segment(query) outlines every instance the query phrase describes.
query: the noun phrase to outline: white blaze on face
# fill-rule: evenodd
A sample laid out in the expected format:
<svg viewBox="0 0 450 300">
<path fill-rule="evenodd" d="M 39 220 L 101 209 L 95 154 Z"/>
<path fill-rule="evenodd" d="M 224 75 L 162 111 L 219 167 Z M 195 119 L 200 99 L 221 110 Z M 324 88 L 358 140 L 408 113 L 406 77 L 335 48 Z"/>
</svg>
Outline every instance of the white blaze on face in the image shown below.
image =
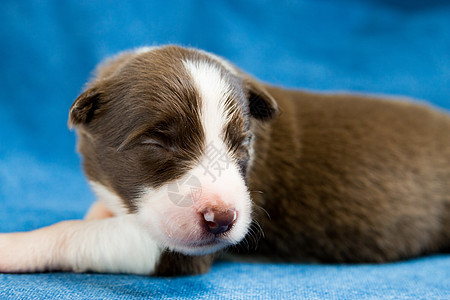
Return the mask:
<svg viewBox="0 0 450 300">
<path fill-rule="evenodd" d="M 231 106 L 231 112 L 228 108 L 231 94 L 231 89 L 230 85 L 222 76 L 219 69 L 215 66 L 203 61 L 185 61 L 184 66 L 189 73 L 196 87 L 200 97 L 201 107 L 200 112 L 207 145 L 213 143 L 224 145 L 222 137 L 224 128 L 236 107 Z"/>
<path fill-rule="evenodd" d="M 212 53 L 207 52 L 202 50 L 195 50 L 207 56 L 220 63 L 227 71 L 236 76 L 238 73 L 235 67 L 229 62 L 221 57 L 216 55 Z"/>
<path fill-rule="evenodd" d="M 139 47 L 134 49 L 134 51 L 137 55 L 153 51 L 154 50 L 161 48 L 157 46 L 142 46 L 144 47 Z"/>
<path fill-rule="evenodd" d="M 185 61 L 184 66 L 190 75 L 200 97 L 201 106 L 199 110 L 205 136 L 205 152 L 198 165 L 176 181 L 167 184 L 158 189 L 144 188 L 140 199 L 139 216 L 155 239 L 165 247 L 188 254 L 201 254 L 213 252 L 230 244 L 235 244 L 244 238 L 251 221 L 251 202 L 247 189 L 236 162 L 232 160 L 223 138 L 224 128 L 234 113 L 227 108 L 237 109 L 229 104 L 231 89 L 229 83 L 221 76 L 219 68 L 204 61 Z M 230 230 L 219 236 L 206 232 L 202 213 L 209 208 L 220 210 L 235 209 L 237 213 L 237 219 Z"/>
</svg>

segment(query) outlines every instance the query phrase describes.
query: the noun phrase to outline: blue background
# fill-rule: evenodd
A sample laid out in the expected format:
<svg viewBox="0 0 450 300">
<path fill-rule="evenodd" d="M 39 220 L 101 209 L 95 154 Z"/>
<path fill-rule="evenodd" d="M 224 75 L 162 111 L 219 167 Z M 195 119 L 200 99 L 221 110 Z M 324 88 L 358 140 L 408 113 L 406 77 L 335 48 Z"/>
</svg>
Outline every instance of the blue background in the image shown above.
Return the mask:
<svg viewBox="0 0 450 300">
<path fill-rule="evenodd" d="M 282 86 L 324 91 L 351 91 L 412 97 L 428 101 L 443 110 L 450 110 L 450 5 L 449 1 L 363 0 L 247 1 L 94 1 L 16 1 L 2 0 L 0 4 L 0 232 L 30 230 L 66 219 L 81 218 L 94 198 L 86 185 L 75 150 L 75 135 L 66 128 L 68 109 L 90 76 L 93 68 L 103 58 L 122 50 L 140 46 L 173 43 L 201 48 L 223 56 L 262 80 Z M 68 274 L 0 275 L 0 298 L 60 297 L 71 298 L 129 298 L 155 295 L 179 298 L 263 297 L 346 298 L 379 297 L 450 298 L 450 255 L 438 255 L 405 262 L 383 265 L 332 266 L 218 263 L 208 275 L 167 280 L 137 276 Z"/>
</svg>

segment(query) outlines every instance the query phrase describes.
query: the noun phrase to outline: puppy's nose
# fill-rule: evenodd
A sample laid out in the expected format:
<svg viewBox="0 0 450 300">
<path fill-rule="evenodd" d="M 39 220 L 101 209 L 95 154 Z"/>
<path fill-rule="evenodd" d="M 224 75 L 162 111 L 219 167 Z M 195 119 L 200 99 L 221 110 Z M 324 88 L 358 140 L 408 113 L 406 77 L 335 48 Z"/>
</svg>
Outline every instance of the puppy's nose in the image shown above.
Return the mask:
<svg viewBox="0 0 450 300">
<path fill-rule="evenodd" d="M 230 209 L 223 211 L 216 210 L 212 209 L 208 209 L 203 213 L 203 217 L 206 225 L 206 229 L 211 233 L 216 234 L 224 233 L 230 229 L 237 218 L 237 213 L 235 209 Z"/>
</svg>

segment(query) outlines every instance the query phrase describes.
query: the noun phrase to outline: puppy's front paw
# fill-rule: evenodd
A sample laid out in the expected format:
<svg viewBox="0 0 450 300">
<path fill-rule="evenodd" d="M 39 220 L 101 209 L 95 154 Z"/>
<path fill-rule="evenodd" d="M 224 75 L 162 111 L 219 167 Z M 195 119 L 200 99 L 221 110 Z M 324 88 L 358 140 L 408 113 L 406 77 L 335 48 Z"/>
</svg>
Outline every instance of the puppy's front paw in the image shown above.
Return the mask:
<svg viewBox="0 0 450 300">
<path fill-rule="evenodd" d="M 7 273 L 12 271 L 10 263 L 11 260 L 12 246 L 10 235 L 11 234 L 0 234 L 0 273 Z"/>
<path fill-rule="evenodd" d="M 0 273 L 25 273 L 38 272 L 58 269 L 59 266 L 54 264 L 56 264 L 54 247 L 55 245 L 49 237 L 46 228 L 28 232 L 8 233 L 0 233 Z"/>
<path fill-rule="evenodd" d="M 29 259 L 30 253 L 29 255 L 27 247 L 21 242 L 23 233 L 6 233 L 0 234 L 0 273 L 14 273 L 29 272 L 33 269 L 31 265 L 27 266 Z"/>
</svg>

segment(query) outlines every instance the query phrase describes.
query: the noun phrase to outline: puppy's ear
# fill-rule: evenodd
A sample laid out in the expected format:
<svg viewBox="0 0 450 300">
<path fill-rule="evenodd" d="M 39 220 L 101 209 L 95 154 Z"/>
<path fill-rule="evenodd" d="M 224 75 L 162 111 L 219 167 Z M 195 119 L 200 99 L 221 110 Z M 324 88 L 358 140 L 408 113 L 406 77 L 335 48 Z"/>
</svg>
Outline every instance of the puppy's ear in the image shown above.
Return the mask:
<svg viewBox="0 0 450 300">
<path fill-rule="evenodd" d="M 81 94 L 75 101 L 70 108 L 68 126 L 69 124 L 69 128 L 80 125 L 89 123 L 93 119 L 95 112 L 99 109 L 99 105 L 101 101 L 102 94 L 98 87 L 90 87 Z"/>
<path fill-rule="evenodd" d="M 257 119 L 265 121 L 273 119 L 277 114 L 278 110 L 278 106 L 275 100 L 267 91 L 264 86 L 253 79 L 248 77 L 244 78 L 244 84 L 248 94 L 249 106 L 251 116 Z"/>
</svg>

